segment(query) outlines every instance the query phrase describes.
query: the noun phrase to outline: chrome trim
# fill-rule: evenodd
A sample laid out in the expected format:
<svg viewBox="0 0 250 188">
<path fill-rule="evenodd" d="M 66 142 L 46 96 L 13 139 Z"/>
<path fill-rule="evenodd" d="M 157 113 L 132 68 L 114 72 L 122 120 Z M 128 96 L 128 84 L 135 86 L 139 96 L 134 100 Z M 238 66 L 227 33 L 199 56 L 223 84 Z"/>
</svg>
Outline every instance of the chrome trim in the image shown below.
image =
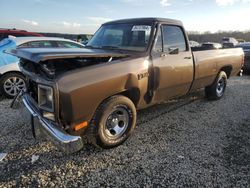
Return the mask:
<svg viewBox="0 0 250 188">
<path fill-rule="evenodd" d="M 52 87 L 40 84 L 37 85 L 38 89 L 38 94 L 37 92 L 38 96 L 38 104 L 39 108 L 40 108 L 47 111 L 52 112 L 54 112 L 54 100 L 55 102 L 54 97 L 54 91 Z M 52 106 L 51 108 L 45 107 L 41 105 L 41 89 L 49 90 L 52 94 L 52 99 L 51 103 L 52 101 Z"/>
<path fill-rule="evenodd" d="M 239 73 L 239 76 L 242 77 L 243 75 L 243 70 L 241 69 Z"/>
<path fill-rule="evenodd" d="M 23 94 L 23 103 L 28 110 L 31 114 L 33 118 L 34 126 L 33 124 L 34 127 L 36 138 L 44 138 L 51 141 L 57 147 L 66 153 L 73 153 L 83 148 L 83 142 L 81 137 L 79 136 L 74 136 L 70 135 L 63 130 L 58 127 L 41 116 L 39 112 L 35 110 L 35 109 L 29 101 L 27 94 Z"/>
<path fill-rule="evenodd" d="M 30 106 L 28 103 L 27 101 L 26 103 L 26 100 L 23 96 L 23 100 L 22 100 L 25 106 L 34 118 L 35 117 L 37 116 L 37 112 L 36 114 L 35 112 Z"/>
</svg>

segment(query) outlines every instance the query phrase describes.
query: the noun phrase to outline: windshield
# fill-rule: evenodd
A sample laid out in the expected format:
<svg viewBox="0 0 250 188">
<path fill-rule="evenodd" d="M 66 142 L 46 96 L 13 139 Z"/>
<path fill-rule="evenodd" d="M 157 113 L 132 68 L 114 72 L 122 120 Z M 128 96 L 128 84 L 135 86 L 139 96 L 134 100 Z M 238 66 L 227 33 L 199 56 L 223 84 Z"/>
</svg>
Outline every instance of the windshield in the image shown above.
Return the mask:
<svg viewBox="0 0 250 188">
<path fill-rule="evenodd" d="M 143 52 L 141 51 L 146 51 L 148 46 L 151 32 L 151 25 L 147 24 L 140 25 L 136 24 L 111 24 L 109 25 L 103 25 L 96 33 L 86 46 L 87 47 L 95 48 L 112 49 L 118 49 L 127 50 L 138 51 Z"/>
</svg>

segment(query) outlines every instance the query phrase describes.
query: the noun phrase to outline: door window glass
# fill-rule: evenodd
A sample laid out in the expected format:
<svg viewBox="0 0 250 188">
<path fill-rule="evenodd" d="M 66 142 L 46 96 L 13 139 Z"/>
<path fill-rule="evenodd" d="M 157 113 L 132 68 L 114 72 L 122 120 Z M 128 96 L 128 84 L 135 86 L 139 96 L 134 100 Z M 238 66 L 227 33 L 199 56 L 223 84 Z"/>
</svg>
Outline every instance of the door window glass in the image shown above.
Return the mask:
<svg viewBox="0 0 250 188">
<path fill-rule="evenodd" d="M 169 52 L 173 49 L 179 48 L 179 52 L 183 52 L 187 50 L 186 40 L 185 39 L 183 31 L 181 28 L 182 27 L 167 25 L 163 25 L 162 28 L 163 36 L 164 52 Z"/>
</svg>

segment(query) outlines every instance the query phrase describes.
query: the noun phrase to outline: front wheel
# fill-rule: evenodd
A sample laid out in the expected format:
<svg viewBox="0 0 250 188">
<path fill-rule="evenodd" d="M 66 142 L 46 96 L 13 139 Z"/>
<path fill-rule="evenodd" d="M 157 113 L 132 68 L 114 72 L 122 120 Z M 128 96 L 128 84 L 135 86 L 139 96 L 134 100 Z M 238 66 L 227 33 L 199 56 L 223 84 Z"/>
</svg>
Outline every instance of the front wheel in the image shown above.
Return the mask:
<svg viewBox="0 0 250 188">
<path fill-rule="evenodd" d="M 130 136 L 133 131 L 135 127 L 136 121 L 136 109 L 132 101 L 128 98 L 124 96 L 114 96 L 108 99 L 101 104 L 97 110 L 90 126 L 89 131 L 87 136 L 89 141 L 93 144 L 99 146 L 103 148 L 112 148 L 120 145 Z"/>
<path fill-rule="evenodd" d="M 227 74 L 223 71 L 221 71 L 216 78 L 216 79 L 213 84 L 205 88 L 205 92 L 207 97 L 209 98 L 207 99 L 217 100 L 221 98 L 224 94 L 226 89 L 227 81 Z"/>
</svg>

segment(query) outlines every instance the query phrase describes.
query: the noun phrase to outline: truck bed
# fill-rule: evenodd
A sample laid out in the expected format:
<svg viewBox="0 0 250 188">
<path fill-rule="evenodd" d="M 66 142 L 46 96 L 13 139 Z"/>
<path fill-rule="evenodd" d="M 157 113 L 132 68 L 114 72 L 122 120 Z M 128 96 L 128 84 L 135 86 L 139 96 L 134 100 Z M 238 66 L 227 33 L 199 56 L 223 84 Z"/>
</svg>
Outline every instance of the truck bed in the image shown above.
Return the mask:
<svg viewBox="0 0 250 188">
<path fill-rule="evenodd" d="M 229 49 L 210 50 L 202 51 L 197 51 L 193 52 L 194 64 L 194 68 L 195 72 L 193 85 L 191 90 L 193 90 L 207 86 L 212 84 L 212 83 L 215 79 L 220 69 L 221 71 L 222 67 L 228 67 L 228 75 L 230 76 L 234 76 L 238 74 L 242 67 L 244 60 L 244 56 L 241 48 L 233 48 Z"/>
</svg>

